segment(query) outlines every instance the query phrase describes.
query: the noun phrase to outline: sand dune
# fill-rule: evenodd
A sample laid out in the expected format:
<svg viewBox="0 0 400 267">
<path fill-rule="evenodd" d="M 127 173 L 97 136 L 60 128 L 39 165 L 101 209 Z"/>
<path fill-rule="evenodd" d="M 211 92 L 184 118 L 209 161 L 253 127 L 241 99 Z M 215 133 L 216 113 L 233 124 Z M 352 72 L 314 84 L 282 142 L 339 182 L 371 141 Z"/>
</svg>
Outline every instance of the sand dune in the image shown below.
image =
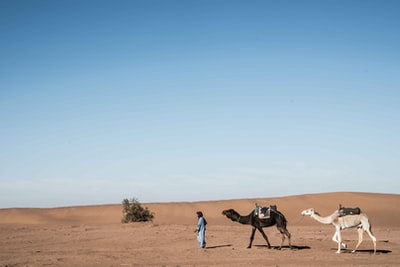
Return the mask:
<svg viewBox="0 0 400 267">
<path fill-rule="evenodd" d="M 191 266 L 290 266 L 397 266 L 400 259 L 400 195 L 392 194 L 358 193 L 343 192 L 337 193 L 310 194 L 275 198 L 243 199 L 214 201 L 163 203 L 141 203 L 155 213 L 155 220 L 151 223 L 139 223 L 121 224 L 122 204 L 49 208 L 22 208 L 0 209 L 0 267 L 11 266 Z M 358 253 L 352 254 L 346 249 L 342 255 L 335 254 L 336 244 L 331 241 L 334 230 L 332 226 L 320 224 L 308 217 L 301 217 L 300 212 L 304 209 L 313 207 L 322 215 L 330 215 L 340 204 L 350 207 L 360 207 L 368 216 L 373 226 L 373 230 L 378 239 L 378 255 L 371 255 L 372 243 L 367 235 Z M 249 214 L 257 203 L 263 205 L 276 204 L 288 221 L 288 228 L 292 235 L 293 251 L 286 248 L 281 251 L 267 249 L 264 241 L 260 234 L 256 234 L 252 249 L 246 249 L 252 227 L 234 222 L 222 216 L 221 210 L 233 208 L 243 215 Z M 207 231 L 207 250 L 201 250 L 198 246 L 193 230 L 196 223 L 196 210 L 203 211 L 209 223 Z M 351 249 L 355 246 L 357 239 L 357 232 L 351 229 L 343 232 L 343 238 Z M 281 236 L 274 226 L 265 230 L 273 246 L 279 245 Z"/>
<path fill-rule="evenodd" d="M 142 203 L 143 207 L 147 207 L 156 214 L 154 222 L 160 224 L 181 224 L 188 225 L 193 224 L 196 210 L 202 210 L 206 215 L 208 220 L 214 224 L 221 224 L 225 225 L 229 223 L 221 214 L 223 209 L 233 208 L 245 216 L 252 211 L 256 203 L 263 205 L 276 204 L 278 208 L 286 217 L 290 221 L 298 221 L 301 217 L 300 212 L 305 209 L 313 207 L 323 215 L 329 215 L 341 204 L 350 207 L 360 207 L 371 219 L 375 224 L 383 226 L 400 226 L 400 195 L 386 194 L 362 193 L 333 193 L 311 194 L 274 198 L 242 199 L 232 200 L 189 202 L 163 203 Z M 119 223 L 122 216 L 122 208 L 121 204 L 114 204 L 112 205 L 82 206 L 40 209 L 30 208 L 0 209 L 0 224 L 96 224 Z M 310 225 L 312 220 L 302 220 L 301 225 Z"/>
</svg>

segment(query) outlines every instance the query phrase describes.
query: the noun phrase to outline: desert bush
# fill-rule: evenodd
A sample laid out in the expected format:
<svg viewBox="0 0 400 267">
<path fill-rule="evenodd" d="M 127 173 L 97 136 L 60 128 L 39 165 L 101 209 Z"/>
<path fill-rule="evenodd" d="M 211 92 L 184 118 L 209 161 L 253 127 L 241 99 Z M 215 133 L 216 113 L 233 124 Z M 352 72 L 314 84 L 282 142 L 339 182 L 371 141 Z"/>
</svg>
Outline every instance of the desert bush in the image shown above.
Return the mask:
<svg viewBox="0 0 400 267">
<path fill-rule="evenodd" d="M 154 213 L 150 211 L 147 207 L 143 208 L 137 198 L 131 198 L 130 200 L 126 199 L 125 198 L 122 202 L 123 210 L 123 217 L 121 220 L 122 223 L 137 222 L 141 222 L 152 221 L 154 217 Z"/>
</svg>

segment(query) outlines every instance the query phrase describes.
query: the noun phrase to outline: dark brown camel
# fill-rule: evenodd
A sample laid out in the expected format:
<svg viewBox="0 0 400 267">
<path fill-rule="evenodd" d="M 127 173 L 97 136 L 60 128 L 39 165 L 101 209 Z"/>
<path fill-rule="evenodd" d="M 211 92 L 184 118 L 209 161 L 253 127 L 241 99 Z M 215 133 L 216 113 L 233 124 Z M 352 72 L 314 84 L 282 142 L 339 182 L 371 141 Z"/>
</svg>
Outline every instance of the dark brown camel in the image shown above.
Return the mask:
<svg viewBox="0 0 400 267">
<path fill-rule="evenodd" d="M 288 238 L 290 250 L 291 248 L 291 235 L 287 229 L 287 222 L 283 214 L 275 209 L 271 209 L 270 217 L 265 219 L 261 219 L 252 211 L 249 215 L 245 216 L 241 216 L 239 213 L 232 209 L 223 210 L 222 214 L 233 221 L 238 222 L 242 224 L 248 224 L 252 226 L 252 232 L 250 238 L 250 242 L 247 248 L 251 248 L 255 233 L 256 229 L 260 232 L 266 241 L 268 248 L 271 248 L 267 235 L 264 232 L 262 228 L 271 226 L 276 225 L 278 229 L 282 235 L 282 241 L 279 249 L 281 249 L 285 238 L 285 234 Z"/>
</svg>

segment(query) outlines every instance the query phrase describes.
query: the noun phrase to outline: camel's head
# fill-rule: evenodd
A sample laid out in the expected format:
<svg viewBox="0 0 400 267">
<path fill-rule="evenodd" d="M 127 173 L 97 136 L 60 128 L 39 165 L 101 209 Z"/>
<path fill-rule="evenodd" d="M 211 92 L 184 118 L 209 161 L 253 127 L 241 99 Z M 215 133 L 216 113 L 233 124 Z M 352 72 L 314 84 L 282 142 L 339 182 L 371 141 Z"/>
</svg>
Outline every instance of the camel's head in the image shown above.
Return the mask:
<svg viewBox="0 0 400 267">
<path fill-rule="evenodd" d="M 229 210 L 224 210 L 223 209 L 222 214 L 228 217 L 229 215 L 233 213 L 234 210 L 232 209 L 227 209 Z"/>
<path fill-rule="evenodd" d="M 315 212 L 313 208 L 308 208 L 310 209 L 303 210 L 301 213 L 302 216 L 310 216 L 314 214 Z"/>
<path fill-rule="evenodd" d="M 227 209 L 229 210 L 223 210 L 222 213 L 224 215 L 228 218 L 232 220 L 232 221 L 236 221 L 240 216 L 236 211 L 232 209 Z"/>
</svg>

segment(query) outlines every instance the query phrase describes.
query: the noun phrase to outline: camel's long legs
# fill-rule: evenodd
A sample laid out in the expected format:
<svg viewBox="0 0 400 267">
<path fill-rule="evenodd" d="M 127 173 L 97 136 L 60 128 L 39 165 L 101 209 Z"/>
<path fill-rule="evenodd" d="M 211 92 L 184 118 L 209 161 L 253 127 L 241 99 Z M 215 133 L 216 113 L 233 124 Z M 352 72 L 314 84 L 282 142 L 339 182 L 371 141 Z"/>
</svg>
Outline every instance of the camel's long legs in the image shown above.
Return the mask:
<svg viewBox="0 0 400 267">
<path fill-rule="evenodd" d="M 282 232 L 282 237 L 281 244 L 279 249 L 281 249 L 283 245 L 285 238 L 285 236 Z"/>
<path fill-rule="evenodd" d="M 361 227 L 357 229 L 359 237 L 358 243 L 357 244 L 354 250 L 352 251 L 353 253 L 356 252 L 357 249 L 363 240 L 363 232 L 366 231 L 370 237 L 373 242 L 374 248 L 374 254 L 376 254 L 376 238 L 369 229 L 366 230 Z"/>
<path fill-rule="evenodd" d="M 363 232 L 364 232 L 363 228 L 359 227 L 358 229 L 357 227 L 358 235 L 358 242 L 355 248 L 352 252 L 352 253 L 356 252 L 357 249 L 362 242 L 363 240 Z"/>
<path fill-rule="evenodd" d="M 252 232 L 250 238 L 250 242 L 248 246 L 248 248 L 251 248 L 253 240 L 254 240 L 254 237 L 256 229 L 255 227 L 252 227 Z"/>
<path fill-rule="evenodd" d="M 291 242 L 291 235 L 287 229 L 285 229 L 285 234 L 287 235 L 290 249 L 292 249 Z"/>
<path fill-rule="evenodd" d="M 337 236 L 338 248 L 337 253 L 340 253 L 341 251 L 341 241 L 342 241 L 340 229 L 336 229 Z"/>
<path fill-rule="evenodd" d="M 262 228 L 258 228 L 258 229 L 266 241 L 269 249 L 270 247 L 271 249 L 271 246 L 267 236 L 264 232 Z"/>
<path fill-rule="evenodd" d="M 340 228 L 336 229 L 334 236 L 333 235 L 332 240 L 338 244 L 338 251 L 335 253 L 340 253 L 340 247 L 341 245 L 344 249 L 348 247 L 347 246 L 345 243 L 341 242 L 341 237 Z M 340 241 L 339 239 L 340 237 Z"/>
<path fill-rule="evenodd" d="M 282 248 L 285 238 L 285 234 L 288 238 L 288 240 L 290 249 L 292 248 L 291 245 L 291 236 L 288 230 L 284 228 L 277 229 L 280 231 L 280 232 L 282 236 L 282 240 L 281 243 L 280 248 Z"/>
<path fill-rule="evenodd" d="M 347 246 L 347 245 L 343 243 L 342 242 L 341 234 L 340 229 L 340 227 L 336 227 L 336 231 L 333 237 L 332 236 L 332 240 L 338 244 L 338 251 L 337 249 L 336 253 L 340 253 L 341 251 L 341 244 L 345 249 Z"/>
<path fill-rule="evenodd" d="M 375 236 L 372 234 L 371 229 L 367 229 L 366 231 L 369 235 L 373 242 L 374 248 L 374 254 L 376 254 L 376 240 L 377 240 Z"/>
<path fill-rule="evenodd" d="M 333 234 L 332 240 L 337 243 L 338 243 L 337 236 L 337 231 L 335 231 L 334 236 Z"/>
</svg>

